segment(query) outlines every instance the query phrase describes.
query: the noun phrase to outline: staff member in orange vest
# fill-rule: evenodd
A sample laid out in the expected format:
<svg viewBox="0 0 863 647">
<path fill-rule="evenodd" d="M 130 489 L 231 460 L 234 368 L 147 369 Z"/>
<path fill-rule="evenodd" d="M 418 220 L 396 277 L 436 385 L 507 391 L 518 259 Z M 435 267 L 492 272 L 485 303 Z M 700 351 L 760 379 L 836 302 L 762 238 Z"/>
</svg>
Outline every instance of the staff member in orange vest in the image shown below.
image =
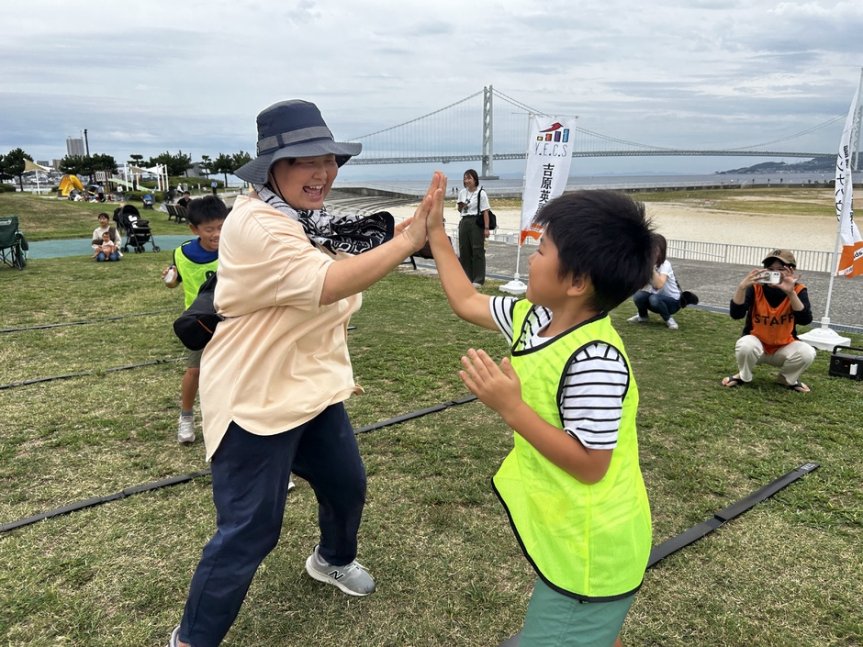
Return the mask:
<svg viewBox="0 0 863 647">
<path fill-rule="evenodd" d="M 753 269 L 739 284 L 731 300 L 729 314 L 734 319 L 745 319 L 744 331 L 734 347 L 739 373 L 722 379 L 724 387 L 735 387 L 752 381 L 754 367 L 761 362 L 779 368 L 777 380 L 780 384 L 796 392 L 807 393 L 811 389 L 800 381 L 800 375 L 814 362 L 816 351 L 812 346 L 797 339 L 796 325 L 808 325 L 813 319 L 807 291 L 796 273 L 796 259 L 790 250 L 777 249 L 764 259 L 762 268 Z"/>
</svg>

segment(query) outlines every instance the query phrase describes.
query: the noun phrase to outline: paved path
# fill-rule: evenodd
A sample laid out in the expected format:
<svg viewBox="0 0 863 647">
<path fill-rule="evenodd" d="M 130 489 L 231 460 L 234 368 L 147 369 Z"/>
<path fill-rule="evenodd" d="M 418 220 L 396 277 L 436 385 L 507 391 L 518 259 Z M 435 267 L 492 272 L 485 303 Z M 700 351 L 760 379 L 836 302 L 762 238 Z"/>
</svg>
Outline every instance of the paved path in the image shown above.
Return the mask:
<svg viewBox="0 0 863 647">
<path fill-rule="evenodd" d="M 699 308 L 727 313 L 730 299 L 739 282 L 751 268 L 745 266 L 669 258 L 673 265 L 674 271 L 684 290 L 695 292 L 700 298 Z M 852 279 L 835 277 L 829 313 L 832 326 L 839 330 L 863 333 L 863 276 Z M 504 243 L 490 242 L 487 246 L 487 265 L 489 277 L 507 281 L 515 277 L 517 246 Z M 814 317 L 813 327 L 817 327 L 825 312 L 830 277 L 828 273 L 804 272 L 801 279 L 808 289 Z M 528 246 L 523 248 L 519 266 L 520 280 L 527 282 L 527 257 L 534 248 Z M 433 262 L 417 258 L 417 265 L 426 271 L 434 268 Z M 631 304 L 623 304 L 621 308 L 629 308 L 636 312 Z"/>
<path fill-rule="evenodd" d="M 92 255 L 91 238 L 82 238 L 80 239 L 64 239 L 29 242 L 28 260 L 78 256 L 88 256 Z M 152 235 L 156 246 L 160 247 L 164 251 L 170 251 L 191 237 L 191 232 L 181 235 Z M 151 252 L 152 247 L 149 241 L 145 245 L 146 252 Z"/>
</svg>

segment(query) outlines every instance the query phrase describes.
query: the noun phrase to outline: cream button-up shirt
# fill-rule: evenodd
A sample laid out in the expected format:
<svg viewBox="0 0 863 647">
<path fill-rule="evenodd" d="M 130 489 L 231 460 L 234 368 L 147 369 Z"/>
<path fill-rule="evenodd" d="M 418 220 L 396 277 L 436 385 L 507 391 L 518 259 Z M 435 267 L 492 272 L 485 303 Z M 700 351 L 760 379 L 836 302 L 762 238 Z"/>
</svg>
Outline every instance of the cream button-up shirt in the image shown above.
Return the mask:
<svg viewBox="0 0 863 647">
<path fill-rule="evenodd" d="M 216 310 L 224 317 L 202 355 L 200 393 L 207 461 L 214 456 L 231 420 L 253 434 L 272 435 L 288 431 L 312 419 L 329 405 L 346 400 L 356 390 L 347 344 L 347 325 L 351 316 L 361 305 L 360 293 L 330 305 L 320 306 L 320 297 L 328 267 L 337 258 L 312 244 L 299 223 L 254 197 L 239 196 L 224 224 L 220 236 L 218 279 L 215 295 Z"/>
</svg>

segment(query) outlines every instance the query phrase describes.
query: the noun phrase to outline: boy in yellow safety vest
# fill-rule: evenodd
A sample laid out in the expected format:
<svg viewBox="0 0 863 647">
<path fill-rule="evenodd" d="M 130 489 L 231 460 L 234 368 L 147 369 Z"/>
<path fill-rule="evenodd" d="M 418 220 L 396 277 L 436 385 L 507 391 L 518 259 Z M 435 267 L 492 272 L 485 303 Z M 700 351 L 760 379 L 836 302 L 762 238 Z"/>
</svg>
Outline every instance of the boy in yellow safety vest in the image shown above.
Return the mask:
<svg viewBox="0 0 863 647">
<path fill-rule="evenodd" d="M 223 223 L 228 214 L 228 209 L 217 196 L 207 196 L 189 202 L 187 217 L 190 230 L 198 237 L 185 242 L 173 252 L 173 263 L 162 271 L 162 277 L 167 287 L 174 288 L 182 282 L 184 292 L 184 307 L 188 308 L 194 300 L 202 284 L 217 271 L 219 238 Z M 188 350 L 186 367 L 181 386 L 181 411 L 178 422 L 177 441 L 182 444 L 192 443 L 195 439 L 194 403 L 198 390 L 202 350 L 196 351 Z"/>
<path fill-rule="evenodd" d="M 429 239 L 446 297 L 457 316 L 482 327 L 503 332 L 511 345 L 511 356 L 498 364 L 483 350 L 470 349 L 462 359 L 461 379 L 473 394 L 500 416 L 514 432 L 514 446 L 493 478 L 493 488 L 503 504 L 520 546 L 538 575 L 519 641 L 519 647 L 546 645 L 610 646 L 620 644 L 618 635 L 645 572 L 651 546 L 650 510 L 639 464 L 635 421 L 638 404 L 638 391 L 628 357 L 608 313 L 648 282 L 654 262 L 651 229 L 642 205 L 622 194 L 606 191 L 578 191 L 551 200 L 539 212 L 534 221 L 545 228 L 537 250 L 530 257 L 526 298 L 487 296 L 476 291 L 463 271 L 444 233 L 441 210 L 428 218 Z"/>
</svg>

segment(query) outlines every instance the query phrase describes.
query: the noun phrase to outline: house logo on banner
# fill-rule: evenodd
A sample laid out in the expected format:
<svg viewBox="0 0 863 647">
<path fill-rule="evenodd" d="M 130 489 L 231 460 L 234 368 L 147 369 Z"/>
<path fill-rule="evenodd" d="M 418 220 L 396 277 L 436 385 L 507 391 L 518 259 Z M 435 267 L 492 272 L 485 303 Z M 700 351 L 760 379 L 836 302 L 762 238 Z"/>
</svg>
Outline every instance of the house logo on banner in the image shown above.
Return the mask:
<svg viewBox="0 0 863 647">
<path fill-rule="evenodd" d="M 542 229 L 532 223 L 536 214 L 547 202 L 563 193 L 568 179 L 572 156 L 572 137 L 575 127 L 575 118 L 566 118 L 531 116 L 529 142 L 528 146 L 519 241 L 520 246 L 528 238 L 539 239 Z"/>
</svg>

